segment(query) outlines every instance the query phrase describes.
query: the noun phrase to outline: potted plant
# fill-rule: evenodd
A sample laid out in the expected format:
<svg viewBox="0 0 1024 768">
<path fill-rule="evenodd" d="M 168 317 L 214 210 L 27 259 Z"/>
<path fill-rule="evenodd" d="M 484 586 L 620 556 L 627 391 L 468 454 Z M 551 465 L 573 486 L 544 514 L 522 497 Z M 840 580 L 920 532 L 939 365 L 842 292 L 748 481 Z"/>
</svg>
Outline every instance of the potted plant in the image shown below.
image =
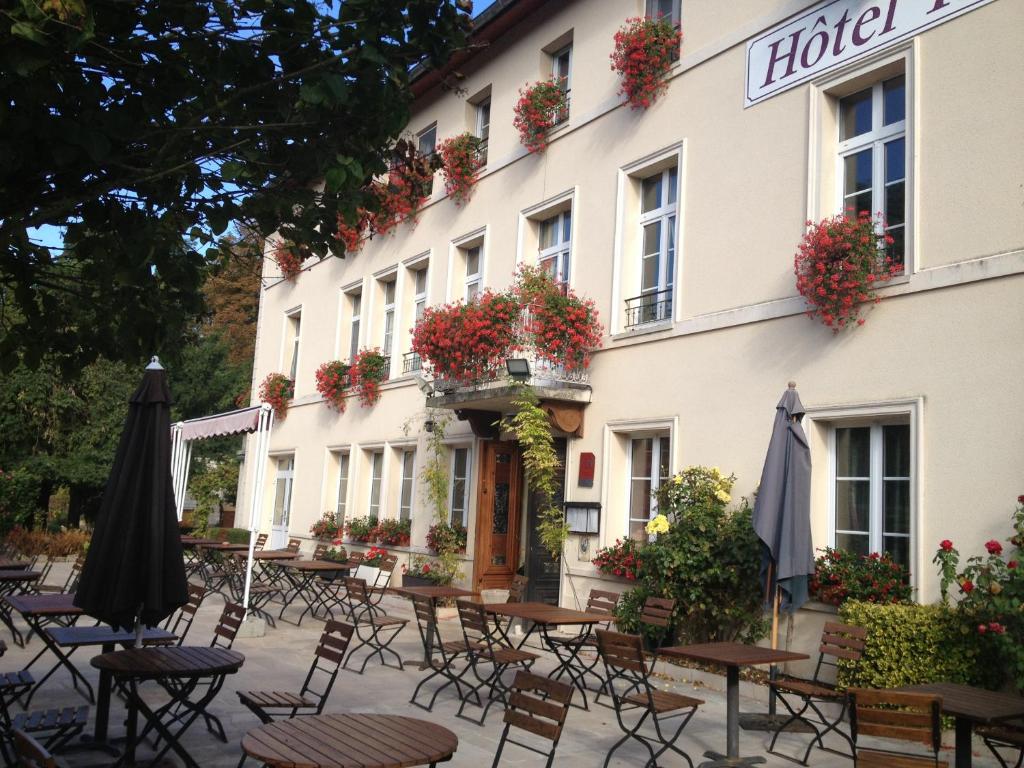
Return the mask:
<svg viewBox="0 0 1024 768">
<path fill-rule="evenodd" d="M 343 539 L 336 538 L 331 541 L 331 547 L 323 554 L 321 559 L 336 562 L 347 562 L 348 558 L 348 554 L 346 549 L 343 545 Z"/>
<path fill-rule="evenodd" d="M 275 246 L 273 252 L 273 259 L 277 263 L 283 278 L 289 281 L 294 281 L 301 272 L 303 259 L 300 249 L 293 243 L 289 241 L 284 241 Z"/>
<path fill-rule="evenodd" d="M 358 578 L 364 579 L 367 585 L 372 587 L 376 584 L 380 575 L 380 566 L 385 558 L 388 554 L 388 550 L 375 546 L 371 546 L 369 550 L 364 554 L 364 559 L 358 570 Z"/>
<path fill-rule="evenodd" d="M 411 528 L 411 520 L 384 519 L 379 521 L 374 531 L 374 538 L 379 543 L 388 546 L 408 546 L 410 542 Z"/>
<path fill-rule="evenodd" d="M 351 366 L 343 362 L 335 360 L 322 363 L 317 370 L 315 376 L 317 390 L 324 400 L 328 407 L 332 408 L 340 413 L 344 413 L 346 406 L 346 392 L 349 382 L 348 374 Z"/>
<path fill-rule="evenodd" d="M 616 539 L 614 545 L 598 550 L 592 559 L 592 563 L 599 573 L 613 576 L 631 581 L 635 581 L 641 573 L 644 544 L 633 539 Z"/>
<path fill-rule="evenodd" d="M 378 201 L 377 209 L 370 217 L 370 225 L 377 234 L 385 235 L 403 221 L 410 220 L 415 223 L 419 211 L 430 196 L 435 164 L 441 162 L 436 156 L 428 157 L 422 154 L 414 143 L 403 139 L 396 143 L 393 153 L 393 161 L 386 181 L 375 183 L 372 190 Z"/>
<path fill-rule="evenodd" d="M 616 32 L 614 38 L 615 47 L 611 56 L 611 68 L 621 76 L 620 95 L 625 95 L 632 109 L 645 109 L 651 106 L 667 87 L 666 76 L 678 54 L 682 33 L 668 17 L 650 18 L 636 18 L 627 19 L 625 25 Z"/>
<path fill-rule="evenodd" d="M 807 221 L 808 230 L 799 246 L 794 262 L 797 289 L 807 302 L 807 316 L 818 319 L 835 332 L 853 324 L 863 325 L 865 321 L 858 316 L 861 308 L 868 301 L 881 301 L 873 293 L 878 286 L 902 272 L 902 266 L 894 262 L 887 252 L 893 241 L 892 236 L 878 234 L 884 231 L 884 221 L 875 218 L 866 210 L 854 215 L 852 211 L 825 219 L 817 223 Z"/>
<path fill-rule="evenodd" d="M 446 552 L 465 553 L 467 545 L 467 529 L 461 525 L 441 522 L 431 525 L 428 531 L 426 541 L 428 548 L 437 555 Z"/>
<path fill-rule="evenodd" d="M 368 543 L 372 541 L 374 532 L 378 523 L 377 517 L 356 517 L 347 521 L 344 527 L 346 535 L 351 542 Z"/>
<path fill-rule="evenodd" d="M 280 373 L 269 373 L 261 384 L 259 394 L 261 401 L 268 403 L 274 411 L 277 418 L 282 420 L 286 417 L 290 399 L 294 398 L 294 380 Z"/>
<path fill-rule="evenodd" d="M 440 142 L 437 151 L 442 161 L 442 173 L 445 178 L 445 193 L 459 206 L 469 201 L 478 178 L 479 172 L 483 164 L 480 152 L 480 138 L 470 133 L 466 132 Z"/>
<path fill-rule="evenodd" d="M 370 407 L 380 400 L 380 384 L 387 379 L 388 374 L 389 358 L 384 356 L 378 348 L 361 349 L 354 357 L 348 375 L 351 386 L 357 393 L 362 406 Z"/>
<path fill-rule="evenodd" d="M 440 563 L 432 561 L 421 555 L 412 557 L 411 567 L 403 564 L 402 571 L 403 576 L 402 581 L 402 586 L 449 586 L 452 582 L 453 576 L 442 567 Z"/>
<path fill-rule="evenodd" d="M 591 300 L 579 298 L 570 287 L 557 284 L 549 273 L 540 268 L 523 265 L 519 270 L 512 293 L 528 311 L 526 318 L 524 344 L 530 347 L 538 357 L 561 366 L 567 371 L 581 370 L 589 367 L 592 352 L 602 346 L 603 329 L 595 303 Z"/>
<path fill-rule="evenodd" d="M 328 510 L 323 513 L 322 517 L 313 524 L 310 529 L 310 533 L 315 537 L 319 539 L 334 539 L 338 536 L 339 530 L 339 526 L 336 520 L 335 515 L 332 511 Z"/>
<path fill-rule="evenodd" d="M 530 153 L 544 152 L 547 145 L 547 134 L 567 108 L 566 94 L 555 80 L 551 79 L 534 83 L 519 90 L 519 99 L 514 109 L 514 126 L 519 132 L 521 142 Z"/>
<path fill-rule="evenodd" d="M 837 606 L 848 600 L 876 603 L 894 603 L 909 602 L 912 592 L 906 569 L 895 562 L 888 553 L 872 553 L 864 555 L 826 547 L 815 561 L 816 568 L 809 584 L 809 590 L 820 602 Z"/>
</svg>

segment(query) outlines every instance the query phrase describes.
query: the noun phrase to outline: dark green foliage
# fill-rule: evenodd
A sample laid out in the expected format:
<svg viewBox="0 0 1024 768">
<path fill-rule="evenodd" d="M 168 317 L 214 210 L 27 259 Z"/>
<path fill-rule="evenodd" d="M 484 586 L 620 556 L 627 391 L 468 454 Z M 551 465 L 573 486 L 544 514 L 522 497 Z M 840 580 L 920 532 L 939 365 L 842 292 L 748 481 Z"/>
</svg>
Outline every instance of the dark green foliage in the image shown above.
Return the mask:
<svg viewBox="0 0 1024 768">
<path fill-rule="evenodd" d="M 233 544 L 248 544 L 250 539 L 250 530 L 243 528 L 228 528 L 212 527 L 207 530 L 210 538 L 226 541 Z"/>
</svg>

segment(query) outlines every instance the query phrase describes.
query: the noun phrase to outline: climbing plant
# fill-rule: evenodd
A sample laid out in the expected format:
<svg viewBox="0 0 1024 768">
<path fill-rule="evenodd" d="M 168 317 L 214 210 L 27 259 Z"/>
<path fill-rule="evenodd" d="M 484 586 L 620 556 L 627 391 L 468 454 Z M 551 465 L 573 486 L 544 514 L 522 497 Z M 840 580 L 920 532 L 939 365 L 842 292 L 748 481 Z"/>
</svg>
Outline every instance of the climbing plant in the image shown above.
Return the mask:
<svg viewBox="0 0 1024 768">
<path fill-rule="evenodd" d="M 538 531 L 541 542 L 554 560 L 559 557 L 569 532 L 562 510 L 556 505 L 557 477 L 560 466 L 547 415 L 540 406 L 539 400 L 530 386 L 520 384 L 513 402 L 515 413 L 504 419 L 503 426 L 515 435 L 523 452 L 523 460 L 528 489 L 539 496 Z"/>
<path fill-rule="evenodd" d="M 429 413 L 431 427 L 427 433 L 426 450 L 426 460 L 419 475 L 426 492 L 426 496 L 435 520 L 432 530 L 439 531 L 453 528 L 449 520 L 448 495 L 449 467 L 449 451 L 445 442 L 446 430 L 451 418 L 448 414 Z M 462 578 L 457 541 L 459 537 L 442 535 L 436 537 L 437 562 L 440 570 L 449 583 Z"/>
</svg>

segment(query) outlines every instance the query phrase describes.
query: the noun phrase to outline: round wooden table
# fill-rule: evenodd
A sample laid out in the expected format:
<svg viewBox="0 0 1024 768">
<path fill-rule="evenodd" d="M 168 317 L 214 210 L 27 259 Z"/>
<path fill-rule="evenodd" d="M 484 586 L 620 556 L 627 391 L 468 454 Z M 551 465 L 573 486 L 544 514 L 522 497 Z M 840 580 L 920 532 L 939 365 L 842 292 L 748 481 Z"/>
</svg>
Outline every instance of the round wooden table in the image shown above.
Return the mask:
<svg viewBox="0 0 1024 768">
<path fill-rule="evenodd" d="M 403 768 L 407 766 L 431 765 L 449 759 L 458 748 L 458 738 L 452 731 L 429 721 L 403 716 L 371 714 L 331 714 L 304 716 L 263 725 L 248 732 L 242 739 L 242 749 L 247 755 L 275 768 L 283 768 L 298 765 L 310 768 Z"/>
</svg>

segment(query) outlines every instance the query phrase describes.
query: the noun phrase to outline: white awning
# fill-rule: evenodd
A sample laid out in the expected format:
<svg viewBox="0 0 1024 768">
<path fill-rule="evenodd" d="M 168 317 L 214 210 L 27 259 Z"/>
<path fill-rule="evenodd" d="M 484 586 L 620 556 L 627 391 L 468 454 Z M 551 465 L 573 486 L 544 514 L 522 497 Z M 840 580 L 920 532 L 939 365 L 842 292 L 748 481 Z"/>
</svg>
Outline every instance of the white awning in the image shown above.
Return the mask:
<svg viewBox="0 0 1024 768">
<path fill-rule="evenodd" d="M 250 408 L 194 419 L 181 423 L 181 439 L 187 441 L 225 435 L 248 433 L 256 431 L 259 425 L 260 405 Z"/>
</svg>

